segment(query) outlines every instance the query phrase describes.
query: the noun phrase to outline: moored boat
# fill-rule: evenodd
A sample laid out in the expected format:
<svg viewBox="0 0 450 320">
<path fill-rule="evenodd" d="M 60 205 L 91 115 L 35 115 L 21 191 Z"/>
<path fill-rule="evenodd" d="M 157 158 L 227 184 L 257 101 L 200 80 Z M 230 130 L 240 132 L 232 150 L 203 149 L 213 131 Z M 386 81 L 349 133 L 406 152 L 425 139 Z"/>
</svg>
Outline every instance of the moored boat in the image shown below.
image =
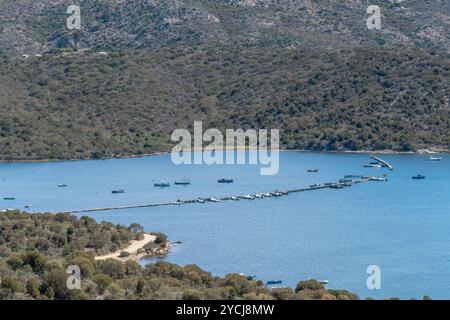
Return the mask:
<svg viewBox="0 0 450 320">
<path fill-rule="evenodd" d="M 191 181 L 188 179 L 183 179 L 175 181 L 175 183 L 173 184 L 178 185 L 190 185 Z"/>
<path fill-rule="evenodd" d="M 282 280 L 269 280 L 265 283 L 268 285 L 281 284 L 282 282 Z"/>
<path fill-rule="evenodd" d="M 377 169 L 382 168 L 382 165 L 378 164 L 367 164 L 363 166 L 366 168 L 375 168 Z"/>
<path fill-rule="evenodd" d="M 218 183 L 233 183 L 234 181 L 234 179 L 230 178 L 220 178 L 219 180 L 218 178 Z"/>
<path fill-rule="evenodd" d="M 125 190 L 123 189 L 119 189 L 115 190 L 112 190 L 111 193 L 114 194 L 121 194 L 125 193 Z"/>
<path fill-rule="evenodd" d="M 157 187 L 170 187 L 170 183 L 169 183 L 165 181 L 162 181 L 154 183 L 154 186 Z"/>
<path fill-rule="evenodd" d="M 367 180 L 371 181 L 384 182 L 388 181 L 388 179 L 384 177 L 371 177 Z"/>
</svg>

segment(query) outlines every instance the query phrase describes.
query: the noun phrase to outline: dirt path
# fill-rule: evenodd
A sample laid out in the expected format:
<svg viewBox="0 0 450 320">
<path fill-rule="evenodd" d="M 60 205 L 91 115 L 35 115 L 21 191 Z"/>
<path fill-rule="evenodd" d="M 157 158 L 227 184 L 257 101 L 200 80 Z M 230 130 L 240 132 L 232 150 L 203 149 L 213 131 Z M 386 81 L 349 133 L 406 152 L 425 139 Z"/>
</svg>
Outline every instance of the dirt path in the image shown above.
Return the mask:
<svg viewBox="0 0 450 320">
<path fill-rule="evenodd" d="M 156 236 L 148 234 L 144 234 L 144 239 L 142 240 L 135 240 L 131 241 L 130 245 L 126 248 L 107 255 L 100 256 L 96 256 L 94 260 L 104 260 L 112 258 L 114 259 L 123 260 L 132 260 L 139 249 L 143 248 L 145 245 L 151 242 L 155 242 Z M 131 256 L 122 258 L 120 257 L 120 253 L 124 251 L 128 252 Z"/>
</svg>

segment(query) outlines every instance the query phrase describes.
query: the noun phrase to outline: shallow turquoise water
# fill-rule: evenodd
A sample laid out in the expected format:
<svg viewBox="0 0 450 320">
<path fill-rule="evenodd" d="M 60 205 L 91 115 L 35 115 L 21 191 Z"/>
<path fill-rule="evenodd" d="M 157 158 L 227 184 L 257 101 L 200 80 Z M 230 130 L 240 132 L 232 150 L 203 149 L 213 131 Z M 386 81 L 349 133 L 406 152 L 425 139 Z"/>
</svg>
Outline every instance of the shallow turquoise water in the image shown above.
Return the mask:
<svg viewBox="0 0 450 320">
<path fill-rule="evenodd" d="M 427 156 L 409 155 L 386 155 L 382 157 L 395 164 L 395 172 L 389 172 L 384 169 L 366 169 L 361 166 L 369 161 L 368 155 L 285 152 L 281 154 L 280 172 L 274 176 L 260 176 L 258 166 L 238 165 L 208 166 L 204 165 L 174 166 L 168 155 L 142 158 L 49 163 L 22 163 L 0 164 L 0 197 L 17 197 L 15 201 L 0 200 L 0 208 L 22 208 L 27 204 L 33 205 L 31 211 L 39 212 L 153 203 L 206 196 L 219 196 L 297 188 L 320 182 L 334 181 L 346 174 L 389 175 L 389 182 L 360 184 L 344 190 L 322 190 L 293 194 L 285 197 L 251 201 L 227 202 L 91 213 L 93 218 L 125 224 L 139 222 L 149 231 L 163 231 L 172 240 L 182 240 L 182 245 L 174 245 L 167 260 L 182 265 L 194 263 L 218 276 L 233 272 L 257 275 L 262 280 L 281 279 L 285 285 L 295 286 L 298 280 L 310 278 L 329 279 L 329 288 L 343 288 L 357 293 L 362 297 L 369 296 L 379 298 L 398 296 L 402 298 L 421 298 L 425 293 L 435 298 L 450 298 L 450 196 L 450 157 L 445 156 L 442 162 L 427 162 Z M 381 269 L 381 290 L 368 290 L 366 286 L 368 265 L 378 265 Z M 164 179 L 172 182 L 185 177 L 192 178 L 192 185 L 158 189 L 153 187 L 153 182 Z M 235 177 L 235 184 L 221 185 L 217 183 L 218 177 Z M 410 179 L 415 174 L 422 174 L 428 177 L 420 182 Z M 112 195 L 111 189 L 126 189 L 126 194 Z M 306 173 L 306 168 L 321 168 L 319 173 Z M 69 184 L 67 188 L 56 188 L 61 183 Z"/>
</svg>

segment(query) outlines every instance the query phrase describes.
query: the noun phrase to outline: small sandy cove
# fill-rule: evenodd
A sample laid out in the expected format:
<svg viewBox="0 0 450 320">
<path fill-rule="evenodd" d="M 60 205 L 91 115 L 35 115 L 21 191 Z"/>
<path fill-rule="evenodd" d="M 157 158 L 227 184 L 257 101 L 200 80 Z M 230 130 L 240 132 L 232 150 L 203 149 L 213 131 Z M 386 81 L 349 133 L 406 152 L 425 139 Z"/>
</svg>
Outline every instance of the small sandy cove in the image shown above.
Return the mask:
<svg viewBox="0 0 450 320">
<path fill-rule="evenodd" d="M 120 261 L 133 260 L 139 259 L 139 256 L 137 255 L 137 251 L 142 248 L 147 244 L 155 241 L 156 237 L 155 235 L 148 234 L 144 234 L 144 239 L 140 240 L 132 240 L 130 244 L 127 248 L 122 249 L 110 254 L 101 256 L 97 256 L 96 255 L 95 260 L 102 260 L 111 259 L 109 258 L 120 260 Z M 130 254 L 128 257 L 120 257 L 120 253 L 124 251 Z"/>
</svg>

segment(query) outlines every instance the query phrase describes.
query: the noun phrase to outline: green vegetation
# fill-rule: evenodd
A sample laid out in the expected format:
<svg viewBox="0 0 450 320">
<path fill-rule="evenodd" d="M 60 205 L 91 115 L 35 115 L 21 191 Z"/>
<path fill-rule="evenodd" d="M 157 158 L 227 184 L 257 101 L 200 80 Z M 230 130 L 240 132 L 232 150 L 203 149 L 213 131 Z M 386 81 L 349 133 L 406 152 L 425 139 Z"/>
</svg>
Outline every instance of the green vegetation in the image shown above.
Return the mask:
<svg viewBox="0 0 450 320">
<path fill-rule="evenodd" d="M 343 291 L 327 290 L 315 280 L 300 282 L 295 291 L 289 288 L 268 290 L 261 281 L 250 281 L 244 276 L 233 273 L 222 278 L 216 277 L 194 265 L 182 267 L 162 261 L 142 267 L 134 261 L 123 262 L 112 259 L 98 261 L 93 258 L 97 254 L 104 254 L 124 247 L 131 240 L 139 238 L 139 234 L 133 231 L 142 232 L 137 224 L 126 227 L 105 222 L 97 223 L 92 219 L 87 217 L 76 218 L 67 214 L 29 214 L 16 211 L 0 212 L 0 299 L 172 299 L 297 299 L 359 299 L 356 295 Z M 81 271 L 81 289 L 70 290 L 67 286 L 67 266 L 78 265 Z M 157 234 L 162 246 L 167 240 L 163 234 Z"/>
<path fill-rule="evenodd" d="M 93 52 L 67 57 L 49 55 L 24 62 L 0 62 L 0 79 L 4 84 L 0 89 L 1 104 L 5 106 L 0 111 L 0 142 L 2 146 L 1 159 L 48 159 L 93 158 L 139 154 L 170 150 L 170 133 L 177 128 L 192 128 L 193 120 L 203 120 L 205 128 L 281 128 L 281 147 L 289 149 L 328 150 L 371 150 L 388 149 L 406 151 L 429 147 L 450 148 L 450 138 L 447 133 L 450 122 L 448 102 L 450 82 L 450 61 L 448 56 L 433 56 L 424 51 L 404 49 L 357 48 L 347 52 L 266 50 L 253 48 L 170 47 L 154 51 L 141 50 L 121 51 L 102 57 Z"/>
<path fill-rule="evenodd" d="M 25 160 L 91 158 L 134 155 L 171 150 L 170 135 L 175 128 L 192 128 L 193 120 L 203 120 L 205 128 L 280 128 L 282 148 L 314 150 L 380 150 L 411 151 L 430 147 L 449 150 L 450 48 L 450 25 L 444 13 L 450 10 L 450 2 L 443 0 L 428 2 L 412 0 L 398 5 L 386 0 L 379 1 L 383 15 L 383 30 L 367 30 L 365 23 L 367 1 L 255 1 L 255 7 L 246 6 L 244 1 L 235 0 L 147 1 L 78 1 L 82 8 L 83 30 L 69 32 L 65 26 L 66 0 L 53 0 L 51 4 L 26 0 L 0 2 L 0 30 L 21 29 L 20 33 L 0 32 L 0 143 L 2 160 Z M 98 51 L 107 51 L 107 56 L 99 55 Z"/>
</svg>

